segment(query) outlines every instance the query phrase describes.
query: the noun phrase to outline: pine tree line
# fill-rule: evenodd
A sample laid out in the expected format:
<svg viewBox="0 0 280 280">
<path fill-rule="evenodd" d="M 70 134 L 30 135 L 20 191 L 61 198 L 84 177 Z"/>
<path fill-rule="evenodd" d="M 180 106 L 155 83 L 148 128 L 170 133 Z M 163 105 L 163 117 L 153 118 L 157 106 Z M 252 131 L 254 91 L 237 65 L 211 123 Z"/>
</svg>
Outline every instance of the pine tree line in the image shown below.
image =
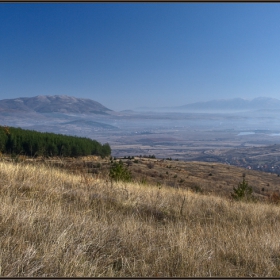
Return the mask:
<svg viewBox="0 0 280 280">
<path fill-rule="evenodd" d="M 69 136 L 52 133 L 44 133 L 31 130 L 26 130 L 19 128 L 0 126 L 0 153 L 15 154 L 17 155 L 22 154 L 29 156 L 66 156 L 72 157 L 92 155 L 96 155 L 104 157 L 111 155 L 111 149 L 109 144 L 107 143 L 103 145 L 95 140 L 83 137 Z"/>
</svg>

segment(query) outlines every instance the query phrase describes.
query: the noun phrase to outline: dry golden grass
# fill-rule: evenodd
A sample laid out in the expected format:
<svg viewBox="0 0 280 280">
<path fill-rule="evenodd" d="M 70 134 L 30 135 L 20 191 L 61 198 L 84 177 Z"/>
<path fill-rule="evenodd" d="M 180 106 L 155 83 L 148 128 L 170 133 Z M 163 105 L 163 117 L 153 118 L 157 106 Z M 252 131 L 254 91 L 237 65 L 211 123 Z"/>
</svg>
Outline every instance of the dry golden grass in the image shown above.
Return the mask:
<svg viewBox="0 0 280 280">
<path fill-rule="evenodd" d="M 186 190 L 129 183 L 116 183 L 112 185 L 104 180 L 94 179 L 90 174 L 72 175 L 65 171 L 41 165 L 32 165 L 0 162 L 0 242 L 1 246 L 0 257 L 0 275 L 8 277 L 106 277 L 181 277 L 226 276 L 239 277 L 243 276 L 280 277 L 280 207 L 272 204 L 236 202 L 213 196 L 199 194 Z"/>
<path fill-rule="evenodd" d="M 233 187 L 237 187 L 238 183 L 242 182 L 244 173 L 246 175 L 246 179 L 254 191 L 254 196 L 262 200 L 268 200 L 273 193 L 280 193 L 280 177 L 276 174 L 274 174 L 252 170 L 248 170 L 243 168 L 219 163 L 191 162 L 160 160 L 156 160 L 143 158 L 141 159 L 137 158 L 140 162 L 129 167 L 132 172 L 132 177 L 138 180 L 144 177 L 149 184 L 163 183 L 170 186 L 194 190 L 199 189 L 205 193 L 209 193 L 230 198 Z M 150 170 L 148 166 L 151 162 L 153 166 Z"/>
</svg>

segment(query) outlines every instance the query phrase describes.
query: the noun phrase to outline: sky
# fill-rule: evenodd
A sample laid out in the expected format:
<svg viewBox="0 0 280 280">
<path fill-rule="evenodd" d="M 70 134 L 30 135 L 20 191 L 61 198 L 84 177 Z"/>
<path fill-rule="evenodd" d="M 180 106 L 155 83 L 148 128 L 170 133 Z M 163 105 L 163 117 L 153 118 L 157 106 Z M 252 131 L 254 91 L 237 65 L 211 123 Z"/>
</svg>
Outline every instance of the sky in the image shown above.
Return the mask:
<svg viewBox="0 0 280 280">
<path fill-rule="evenodd" d="M 0 99 L 23 97 L 31 97 L 39 95 L 66 95 L 83 98 L 89 98 L 99 102 L 109 108 L 117 111 L 142 107 L 156 107 L 179 106 L 194 102 L 241 97 L 247 99 L 263 96 L 280 99 L 280 3 L 133 3 L 5 3 L 1 2 L 0 7 Z"/>
</svg>

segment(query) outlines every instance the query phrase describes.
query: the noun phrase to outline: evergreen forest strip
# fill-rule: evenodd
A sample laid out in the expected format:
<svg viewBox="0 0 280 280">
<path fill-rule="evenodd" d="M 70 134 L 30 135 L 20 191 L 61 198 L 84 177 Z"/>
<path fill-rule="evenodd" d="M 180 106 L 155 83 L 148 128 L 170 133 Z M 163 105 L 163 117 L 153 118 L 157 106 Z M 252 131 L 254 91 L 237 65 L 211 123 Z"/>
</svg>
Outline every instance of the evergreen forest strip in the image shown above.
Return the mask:
<svg viewBox="0 0 280 280">
<path fill-rule="evenodd" d="M 0 152 L 2 153 L 14 155 L 24 155 L 33 157 L 40 156 L 55 156 L 74 157 L 92 155 L 104 157 L 111 155 L 111 149 L 109 144 L 107 143 L 103 145 L 96 141 L 89 138 L 50 133 L 44 132 L 46 133 L 39 132 L 32 130 L 26 130 L 19 128 L 0 126 Z"/>
</svg>

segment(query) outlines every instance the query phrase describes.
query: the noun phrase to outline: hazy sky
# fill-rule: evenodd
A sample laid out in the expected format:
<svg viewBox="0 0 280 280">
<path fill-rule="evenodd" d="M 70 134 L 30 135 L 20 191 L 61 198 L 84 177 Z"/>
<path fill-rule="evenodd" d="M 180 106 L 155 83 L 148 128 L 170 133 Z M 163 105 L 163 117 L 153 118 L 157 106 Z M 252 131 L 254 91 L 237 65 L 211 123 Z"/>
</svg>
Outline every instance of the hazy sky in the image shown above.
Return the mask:
<svg viewBox="0 0 280 280">
<path fill-rule="evenodd" d="M 114 110 L 132 109 L 144 106 L 178 106 L 193 102 L 222 98 L 241 97 L 249 99 L 260 96 L 280 98 L 280 3 L 0 3 L 0 99 L 62 94 L 93 99 Z"/>
</svg>

